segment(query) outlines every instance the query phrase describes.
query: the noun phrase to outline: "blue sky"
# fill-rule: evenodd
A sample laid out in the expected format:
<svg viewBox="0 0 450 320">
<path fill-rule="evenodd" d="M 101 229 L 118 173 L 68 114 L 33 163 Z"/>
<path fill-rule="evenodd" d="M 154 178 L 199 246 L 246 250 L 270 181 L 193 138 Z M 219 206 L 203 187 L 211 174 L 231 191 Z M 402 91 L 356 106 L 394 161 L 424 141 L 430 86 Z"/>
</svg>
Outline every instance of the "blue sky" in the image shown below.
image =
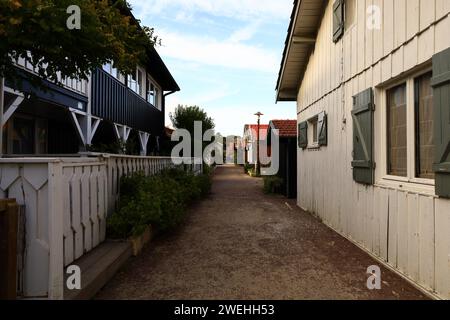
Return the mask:
<svg viewBox="0 0 450 320">
<path fill-rule="evenodd" d="M 178 104 L 201 106 L 216 122 L 216 131 L 224 135 L 242 135 L 245 123 L 256 123 L 254 113 L 260 111 L 264 113 L 263 124 L 273 119 L 296 119 L 295 103 L 283 103 L 275 104 L 275 88 L 293 1 L 287 0 L 130 0 L 135 16 L 148 26 L 153 27 L 162 40 L 162 46 L 157 49 L 181 88 L 180 92 L 169 97 L 167 103 L 167 113 L 172 112 Z M 166 124 L 170 125 L 169 117 Z"/>
</svg>

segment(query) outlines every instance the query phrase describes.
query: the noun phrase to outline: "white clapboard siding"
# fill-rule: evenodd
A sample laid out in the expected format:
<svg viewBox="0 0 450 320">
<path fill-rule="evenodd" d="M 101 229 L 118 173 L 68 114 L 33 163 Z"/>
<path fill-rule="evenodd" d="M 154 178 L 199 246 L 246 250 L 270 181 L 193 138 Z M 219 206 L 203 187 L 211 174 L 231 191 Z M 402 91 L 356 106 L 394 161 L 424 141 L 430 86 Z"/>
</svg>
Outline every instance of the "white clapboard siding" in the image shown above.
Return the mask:
<svg viewBox="0 0 450 320">
<path fill-rule="evenodd" d="M 328 115 L 328 146 L 317 150 L 298 150 L 298 200 L 299 206 L 319 216 L 327 225 L 367 250 L 424 289 L 443 298 L 450 298 L 450 200 L 438 199 L 428 191 L 396 189 L 384 184 L 367 187 L 354 183 L 351 168 L 353 142 L 352 137 L 352 96 L 370 87 L 374 88 L 376 105 L 375 118 L 375 132 L 382 132 L 381 88 L 395 79 L 401 79 L 405 73 L 423 65 L 431 66 L 431 56 L 450 47 L 450 0 L 357 0 L 357 22 L 346 31 L 339 43 L 332 42 L 332 1 L 328 2 L 318 33 L 315 48 L 310 58 L 299 90 L 297 102 L 298 121 L 302 122 L 325 110 Z M 370 4 L 381 8 L 382 25 L 380 30 L 366 28 L 366 9 Z M 376 135 L 374 144 L 377 160 L 383 149 L 383 137 L 381 133 Z"/>
</svg>

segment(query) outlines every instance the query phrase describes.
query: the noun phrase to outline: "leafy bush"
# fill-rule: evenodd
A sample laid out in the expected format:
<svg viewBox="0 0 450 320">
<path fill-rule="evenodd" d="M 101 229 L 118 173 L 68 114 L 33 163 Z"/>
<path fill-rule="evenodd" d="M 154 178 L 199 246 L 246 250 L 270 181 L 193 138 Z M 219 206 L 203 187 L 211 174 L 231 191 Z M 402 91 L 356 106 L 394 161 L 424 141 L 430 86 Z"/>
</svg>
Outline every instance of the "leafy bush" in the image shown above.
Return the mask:
<svg viewBox="0 0 450 320">
<path fill-rule="evenodd" d="M 251 164 L 245 164 L 244 166 L 244 170 L 245 174 L 249 174 L 250 173 L 252 169 L 254 169 L 255 166 Z"/>
<path fill-rule="evenodd" d="M 201 175 L 197 176 L 179 169 L 172 169 L 161 172 L 161 174 L 155 176 L 147 177 L 141 173 L 136 173 L 131 176 L 122 178 L 121 183 L 121 190 L 120 201 L 118 209 L 108 220 L 108 237 L 116 239 L 121 239 L 141 235 L 149 224 L 163 232 L 175 227 L 182 222 L 185 216 L 186 208 L 189 203 L 195 200 L 201 199 L 209 194 L 211 186 L 211 179 L 209 175 Z"/>
<path fill-rule="evenodd" d="M 264 180 L 264 193 L 269 194 L 275 193 L 279 193 L 281 192 L 281 188 L 283 184 L 283 179 L 277 176 L 265 176 L 263 180 Z"/>
</svg>

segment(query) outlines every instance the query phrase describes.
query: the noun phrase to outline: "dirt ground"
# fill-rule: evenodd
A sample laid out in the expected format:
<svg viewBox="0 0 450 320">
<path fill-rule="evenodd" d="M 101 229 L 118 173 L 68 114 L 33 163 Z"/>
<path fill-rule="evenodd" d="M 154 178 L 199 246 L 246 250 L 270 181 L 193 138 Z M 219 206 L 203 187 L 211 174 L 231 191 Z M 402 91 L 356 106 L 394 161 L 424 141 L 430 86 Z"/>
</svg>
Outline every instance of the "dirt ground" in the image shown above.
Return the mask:
<svg viewBox="0 0 450 320">
<path fill-rule="evenodd" d="M 422 294 L 398 276 L 382 267 L 382 290 L 369 291 L 366 286 L 366 269 L 378 263 L 357 247 L 328 228 L 315 218 L 299 209 L 293 201 L 277 196 L 265 196 L 262 191 L 262 180 L 245 176 L 241 167 L 219 167 L 215 174 L 212 195 L 206 200 L 192 207 L 186 223 L 173 233 L 157 239 L 137 258 L 133 258 L 98 295 L 97 299 L 246 299 L 254 300 L 283 299 L 426 299 Z"/>
</svg>

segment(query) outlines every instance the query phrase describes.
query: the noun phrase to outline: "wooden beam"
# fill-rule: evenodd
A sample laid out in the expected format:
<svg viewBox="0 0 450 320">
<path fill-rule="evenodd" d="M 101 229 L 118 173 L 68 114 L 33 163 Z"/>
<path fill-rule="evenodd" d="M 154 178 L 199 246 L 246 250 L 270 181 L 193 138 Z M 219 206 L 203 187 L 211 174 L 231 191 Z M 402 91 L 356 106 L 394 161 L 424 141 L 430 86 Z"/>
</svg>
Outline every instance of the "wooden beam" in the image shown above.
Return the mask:
<svg viewBox="0 0 450 320">
<path fill-rule="evenodd" d="M 313 37 L 295 36 L 293 36 L 292 41 L 293 43 L 300 44 L 314 44 L 316 41 L 317 40 Z"/>
</svg>

